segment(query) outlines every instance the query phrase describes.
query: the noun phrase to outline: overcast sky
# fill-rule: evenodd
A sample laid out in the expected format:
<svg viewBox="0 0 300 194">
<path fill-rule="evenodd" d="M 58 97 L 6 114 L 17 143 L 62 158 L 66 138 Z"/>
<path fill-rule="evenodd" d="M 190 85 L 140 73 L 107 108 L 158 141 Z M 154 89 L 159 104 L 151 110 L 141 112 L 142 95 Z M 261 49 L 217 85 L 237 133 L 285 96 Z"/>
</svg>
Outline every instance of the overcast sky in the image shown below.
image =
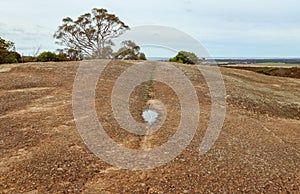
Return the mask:
<svg viewBox="0 0 300 194">
<path fill-rule="evenodd" d="M 143 25 L 158 25 L 176 28 L 192 36 L 204 45 L 213 57 L 300 57 L 300 14 L 299 10 L 300 4 L 300 0 L 181 0 L 153 0 L 149 1 L 133 0 L 119 1 L 109 0 L 0 0 L 0 36 L 8 40 L 15 42 L 17 51 L 25 55 L 32 54 L 40 46 L 42 51 L 47 50 L 54 51 L 58 46 L 52 36 L 64 17 L 76 18 L 83 13 L 90 12 L 93 7 L 106 8 L 110 12 L 115 14 L 123 21 L 131 27 Z"/>
</svg>

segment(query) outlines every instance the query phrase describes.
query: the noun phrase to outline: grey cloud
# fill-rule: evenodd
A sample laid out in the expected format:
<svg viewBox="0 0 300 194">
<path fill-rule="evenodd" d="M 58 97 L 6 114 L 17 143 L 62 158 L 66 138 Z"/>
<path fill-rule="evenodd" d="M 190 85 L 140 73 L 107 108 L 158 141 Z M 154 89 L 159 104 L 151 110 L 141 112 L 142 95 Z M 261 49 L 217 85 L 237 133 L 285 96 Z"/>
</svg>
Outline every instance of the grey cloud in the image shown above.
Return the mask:
<svg viewBox="0 0 300 194">
<path fill-rule="evenodd" d="M 299 12 L 300 0 L 288 0 L 284 1 L 280 0 L 212 0 L 208 1 L 190 0 L 156 0 L 148 1 L 126 0 L 126 4 L 109 0 L 95 1 L 67 0 L 63 1 L 59 0 L 46 1 L 32 0 L 23 1 L 15 0 L 1 2 L 0 13 L 0 35 L 5 36 L 16 43 L 16 46 L 29 47 L 42 44 L 45 49 L 49 49 L 57 47 L 54 43 L 53 34 L 60 23 L 62 18 L 69 16 L 73 18 L 89 11 L 94 7 L 103 8 L 107 8 L 110 12 L 115 14 L 126 23 L 131 26 L 150 24 L 171 26 L 193 35 L 200 41 L 207 42 L 206 46 L 212 51 L 214 55 L 223 55 L 221 49 L 215 49 L 216 45 L 211 43 L 211 41 L 219 42 L 223 49 L 227 47 L 237 54 L 235 55 L 243 54 L 248 51 L 250 53 L 254 47 L 244 48 L 243 53 L 238 45 L 242 43 L 248 42 L 264 47 L 265 55 L 270 55 L 273 51 L 267 43 L 278 41 L 286 48 L 292 48 L 286 50 L 284 54 L 293 53 L 300 40 L 300 16 Z M 261 41 L 266 44 L 261 46 Z M 30 46 L 22 46 L 26 44 Z M 17 7 L 13 5 L 20 5 Z"/>
</svg>

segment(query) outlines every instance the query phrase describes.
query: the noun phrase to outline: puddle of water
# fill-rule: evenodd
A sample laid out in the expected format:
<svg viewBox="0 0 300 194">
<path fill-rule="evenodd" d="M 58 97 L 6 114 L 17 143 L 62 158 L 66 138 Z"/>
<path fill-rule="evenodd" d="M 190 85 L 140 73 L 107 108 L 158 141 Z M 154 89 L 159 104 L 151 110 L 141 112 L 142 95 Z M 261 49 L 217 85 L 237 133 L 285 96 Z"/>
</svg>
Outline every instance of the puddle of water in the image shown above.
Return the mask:
<svg viewBox="0 0 300 194">
<path fill-rule="evenodd" d="M 142 116 L 145 122 L 147 122 L 148 125 L 152 125 L 156 120 L 159 114 L 155 111 L 150 109 L 143 111 Z"/>
</svg>

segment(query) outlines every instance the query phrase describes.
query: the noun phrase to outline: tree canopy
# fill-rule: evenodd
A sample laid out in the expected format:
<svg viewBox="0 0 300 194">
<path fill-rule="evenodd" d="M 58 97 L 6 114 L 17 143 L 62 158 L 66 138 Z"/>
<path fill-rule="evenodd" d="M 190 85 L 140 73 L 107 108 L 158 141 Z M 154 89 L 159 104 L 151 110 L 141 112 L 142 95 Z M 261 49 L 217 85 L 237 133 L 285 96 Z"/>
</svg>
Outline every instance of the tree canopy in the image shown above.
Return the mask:
<svg viewBox="0 0 300 194">
<path fill-rule="evenodd" d="M 15 50 L 15 47 L 13 42 L 4 40 L 4 39 L 0 37 L 0 49 L 9 51 L 14 50 Z"/>
<path fill-rule="evenodd" d="M 146 57 L 144 53 L 140 52 L 140 47 L 134 43 L 134 42 L 130 40 L 127 40 L 122 42 L 123 47 L 122 47 L 114 54 L 114 58 L 116 59 L 131 60 L 146 60 Z"/>
<path fill-rule="evenodd" d="M 7 63 L 17 63 L 21 61 L 21 57 L 20 54 L 15 51 L 15 47 L 13 42 L 4 40 L 4 39 L 0 37 L 0 64 Z"/>
<path fill-rule="evenodd" d="M 113 14 L 109 14 L 106 9 L 100 9 L 94 8 L 91 13 L 87 13 L 80 16 L 75 20 L 74 20 L 69 17 L 63 19 L 63 24 L 59 26 L 57 31 L 53 37 L 59 40 L 57 43 L 66 47 L 67 47 L 67 50 L 71 50 L 73 54 L 76 53 L 83 55 L 90 58 L 108 58 L 112 57 L 113 51 L 110 47 L 114 45 L 112 39 L 117 38 L 130 28 L 116 16 Z"/>
</svg>

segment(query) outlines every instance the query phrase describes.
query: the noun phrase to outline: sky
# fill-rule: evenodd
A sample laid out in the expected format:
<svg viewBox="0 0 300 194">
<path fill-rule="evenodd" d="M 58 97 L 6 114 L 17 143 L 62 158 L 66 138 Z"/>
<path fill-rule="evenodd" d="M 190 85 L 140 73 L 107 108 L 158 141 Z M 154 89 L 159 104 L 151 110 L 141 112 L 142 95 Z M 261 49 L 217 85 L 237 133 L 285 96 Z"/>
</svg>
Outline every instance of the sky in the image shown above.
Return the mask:
<svg viewBox="0 0 300 194">
<path fill-rule="evenodd" d="M 147 25 L 155 25 L 172 27 L 190 35 L 202 44 L 208 51 L 212 57 L 219 58 L 236 58 L 243 57 L 247 58 L 258 57 L 284 57 L 289 58 L 300 57 L 300 16 L 299 12 L 300 0 L 204 0 L 153 0 L 149 1 L 133 0 L 120 1 L 110 0 L 36 0 L 0 0 L 0 36 L 5 39 L 15 42 L 16 50 L 23 55 L 32 55 L 40 48 L 41 51 L 55 51 L 59 46 L 55 44 L 55 40 L 53 36 L 58 26 L 62 24 L 62 19 L 66 17 L 70 17 L 74 19 L 83 14 L 89 12 L 94 8 L 106 8 L 109 12 L 114 14 L 131 27 Z M 144 51 L 149 53 L 149 48 Z"/>
</svg>

